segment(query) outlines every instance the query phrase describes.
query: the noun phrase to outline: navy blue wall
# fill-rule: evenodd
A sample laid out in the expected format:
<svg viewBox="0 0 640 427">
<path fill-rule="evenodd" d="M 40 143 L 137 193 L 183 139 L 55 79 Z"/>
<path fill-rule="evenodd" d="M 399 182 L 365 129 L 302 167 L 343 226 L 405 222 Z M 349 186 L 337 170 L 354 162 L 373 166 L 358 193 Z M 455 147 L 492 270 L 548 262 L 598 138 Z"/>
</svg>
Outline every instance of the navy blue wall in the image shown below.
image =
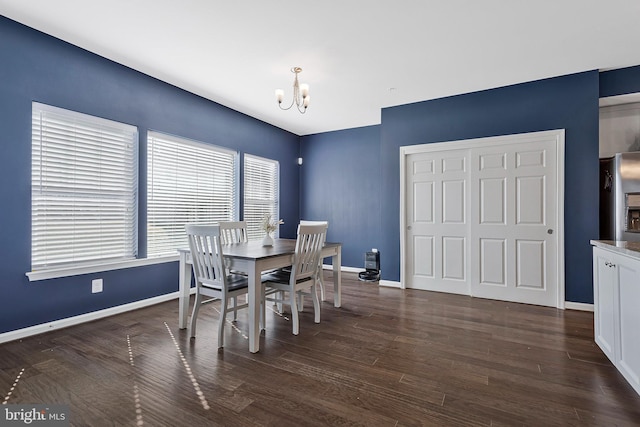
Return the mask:
<svg viewBox="0 0 640 427">
<path fill-rule="evenodd" d="M 634 93 L 640 93 L 640 66 L 634 66 L 600 73 L 600 97 L 606 97 Z"/>
<path fill-rule="evenodd" d="M 281 183 L 281 217 L 286 221 L 280 232 L 283 237 L 295 237 L 297 221 L 299 217 L 299 169 L 296 163 L 299 147 L 299 137 L 122 66 L 0 16 L 0 169 L 0 199 L 3 203 L 0 213 L 0 295 L 0 333 L 131 302 L 176 291 L 178 285 L 177 262 L 81 276 L 29 282 L 24 273 L 30 271 L 31 207 L 31 102 L 36 101 L 138 126 L 140 134 L 140 180 L 139 241 L 141 256 L 145 253 L 146 171 L 146 133 L 148 129 L 186 137 L 280 161 Z M 91 280 L 101 276 L 104 280 L 104 293 L 91 294 Z"/>
<path fill-rule="evenodd" d="M 301 155 L 304 160 L 301 170 L 301 179 L 300 210 L 302 219 L 313 220 L 329 220 L 327 240 L 343 243 L 342 265 L 364 269 L 364 253 L 374 248 L 380 249 L 381 205 L 384 201 L 381 194 L 379 126 L 365 127 L 305 136 L 301 138 Z"/>
<path fill-rule="evenodd" d="M 366 228 L 345 228 L 331 237 L 349 243 L 344 252 L 345 265 L 361 266 L 361 254 L 371 245 L 381 250 L 382 279 L 399 282 L 400 273 L 399 196 L 399 150 L 400 146 L 557 129 L 566 129 L 565 200 L 565 223 L 566 301 L 593 303 L 590 239 L 598 238 L 598 129 L 598 73 L 594 71 L 384 109 L 379 132 L 366 128 L 322 134 L 303 138 L 302 148 L 306 153 L 301 182 L 301 211 L 303 216 L 329 217 L 333 209 L 342 209 L 335 220 L 344 219 L 352 223 L 370 216 L 374 217 Z M 335 175 L 341 178 L 322 183 L 325 177 Z M 372 191 L 365 191 L 371 183 L 376 183 Z M 363 169 L 363 164 L 368 160 L 371 164 Z M 380 231 L 371 230 L 379 223 Z M 380 213 L 373 211 L 376 206 L 380 206 Z M 358 208 L 370 205 L 372 210 Z M 348 172 L 355 167 L 357 173 Z M 350 203 L 349 210 L 344 209 Z"/>
<path fill-rule="evenodd" d="M 598 237 L 598 73 L 593 71 L 533 82 L 385 109 L 382 113 L 381 146 L 383 189 L 387 202 L 383 206 L 382 218 L 384 224 L 399 224 L 399 146 L 410 145 L 557 129 L 565 128 L 565 241 L 566 301 L 593 303 L 590 239 Z M 385 257 L 382 268 L 386 279 L 399 280 L 399 227 L 383 227 Z"/>
<path fill-rule="evenodd" d="M 374 246 L 382 251 L 382 279 L 399 281 L 399 146 L 562 128 L 566 129 L 565 215 L 566 261 L 566 300 L 589 303 L 593 302 L 589 239 L 597 237 L 598 222 L 597 193 L 598 127 L 598 97 L 640 92 L 640 66 L 599 74 L 595 71 L 385 109 L 381 125 L 312 135 L 301 138 L 8 20 L 0 16 L 0 180 L 0 198 L 5 202 L 0 210 L 0 247 L 0 292 L 5 295 L 0 303 L 0 333 L 172 292 L 177 289 L 177 267 L 174 263 L 29 283 L 24 273 L 30 270 L 31 101 L 36 101 L 139 126 L 140 135 L 140 253 L 144 256 L 146 195 L 146 131 L 150 129 L 186 137 L 281 161 L 281 217 L 286 220 L 280 235 L 294 238 L 297 219 L 327 219 L 330 223 L 328 240 L 344 242 L 343 266 L 363 267 L 363 253 Z M 105 291 L 100 294 L 90 294 L 90 280 L 99 276 L 105 280 Z M 305 162 L 300 168 L 294 163 L 299 152 Z"/>
</svg>

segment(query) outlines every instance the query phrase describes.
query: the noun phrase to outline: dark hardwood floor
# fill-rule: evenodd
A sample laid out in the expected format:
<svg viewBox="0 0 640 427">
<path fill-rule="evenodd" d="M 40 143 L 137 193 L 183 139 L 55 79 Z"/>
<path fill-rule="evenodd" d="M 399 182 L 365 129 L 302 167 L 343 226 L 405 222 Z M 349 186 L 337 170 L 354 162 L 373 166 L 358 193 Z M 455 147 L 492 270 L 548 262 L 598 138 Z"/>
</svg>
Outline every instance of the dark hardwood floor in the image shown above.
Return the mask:
<svg viewBox="0 0 640 427">
<path fill-rule="evenodd" d="M 289 319 L 270 310 L 267 314 L 267 331 L 261 339 L 261 351 L 255 355 L 248 352 L 246 311 L 240 312 L 237 325 L 225 327 L 225 348 L 218 353 L 216 340 L 217 302 L 201 309 L 197 339 L 189 340 L 186 330 L 177 329 L 177 300 L 155 306 L 0 345 L 0 403 L 69 404 L 71 426 L 192 426 L 209 425 L 232 426 L 317 426 L 321 425 L 406 426 L 424 425 L 465 426 L 625 426 L 640 425 L 640 398 L 619 374 L 593 341 L 593 314 L 421 291 L 380 288 L 376 284 L 359 282 L 354 274 L 343 274 L 343 308 L 333 308 L 331 277 L 326 273 L 328 301 L 322 303 L 322 322 L 314 325 L 310 300 L 301 316 L 300 336 L 292 336 Z"/>
</svg>

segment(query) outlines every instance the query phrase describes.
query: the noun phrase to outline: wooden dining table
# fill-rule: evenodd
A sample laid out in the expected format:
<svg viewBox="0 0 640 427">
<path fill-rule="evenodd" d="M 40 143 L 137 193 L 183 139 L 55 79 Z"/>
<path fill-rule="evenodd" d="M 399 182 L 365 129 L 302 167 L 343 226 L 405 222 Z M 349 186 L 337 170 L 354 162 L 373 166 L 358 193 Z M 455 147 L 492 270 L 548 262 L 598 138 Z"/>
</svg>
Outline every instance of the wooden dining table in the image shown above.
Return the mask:
<svg viewBox="0 0 640 427">
<path fill-rule="evenodd" d="M 249 349 L 251 353 L 259 352 L 260 322 L 261 276 L 262 272 L 291 265 L 296 243 L 296 239 L 274 239 L 274 245 L 265 247 L 260 241 L 223 245 L 222 250 L 225 258 L 229 259 L 234 270 L 246 272 L 248 276 L 249 344 Z M 179 250 L 179 328 L 184 329 L 187 325 L 192 274 L 192 262 L 189 250 Z M 341 243 L 334 243 L 326 242 L 322 251 L 322 258 L 332 257 L 334 292 L 334 307 L 341 307 Z"/>
</svg>

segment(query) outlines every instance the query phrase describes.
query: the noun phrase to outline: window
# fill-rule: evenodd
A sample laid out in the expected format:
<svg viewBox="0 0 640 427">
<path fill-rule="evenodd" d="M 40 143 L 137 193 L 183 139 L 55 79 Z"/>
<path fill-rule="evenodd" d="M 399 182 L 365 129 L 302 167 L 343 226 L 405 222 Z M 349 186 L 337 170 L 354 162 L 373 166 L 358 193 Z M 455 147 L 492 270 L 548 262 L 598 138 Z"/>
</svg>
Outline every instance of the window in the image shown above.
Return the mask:
<svg viewBox="0 0 640 427">
<path fill-rule="evenodd" d="M 138 133 L 136 127 L 38 103 L 32 103 L 32 271 L 134 259 L 137 255 L 137 195 Z"/>
<path fill-rule="evenodd" d="M 151 257 L 172 254 L 179 248 L 188 249 L 188 243 L 184 227 L 186 223 L 207 223 L 237 220 L 237 198 L 238 154 L 234 151 L 191 140 L 150 131 L 147 138 L 148 173 L 147 218 L 147 256 Z"/>
<path fill-rule="evenodd" d="M 247 223 L 247 232 L 249 240 L 256 240 L 264 237 L 264 232 L 259 228 L 263 217 L 267 214 L 271 214 L 274 220 L 279 219 L 279 162 L 255 156 L 245 154 L 244 159 L 244 219 Z"/>
</svg>

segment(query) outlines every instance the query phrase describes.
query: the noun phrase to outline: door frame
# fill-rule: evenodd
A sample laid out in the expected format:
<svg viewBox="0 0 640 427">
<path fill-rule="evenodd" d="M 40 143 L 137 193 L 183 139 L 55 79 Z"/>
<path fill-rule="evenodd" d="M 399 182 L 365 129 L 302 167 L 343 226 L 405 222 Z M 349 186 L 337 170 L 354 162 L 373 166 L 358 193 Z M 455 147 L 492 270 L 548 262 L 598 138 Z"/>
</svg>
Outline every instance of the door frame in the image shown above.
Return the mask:
<svg viewBox="0 0 640 427">
<path fill-rule="evenodd" d="M 413 145 L 400 147 L 400 289 L 406 289 L 407 267 L 406 259 L 407 251 L 407 226 L 406 222 L 407 184 L 406 176 L 407 158 L 410 154 L 415 154 L 487 147 L 533 142 L 543 138 L 554 138 L 556 149 L 556 173 L 557 177 L 556 200 L 556 216 L 557 232 L 555 237 L 558 259 L 556 276 L 557 282 L 557 308 L 565 309 L 565 261 L 564 238 L 564 192 L 565 184 L 564 180 L 565 164 L 565 129 L 560 129 L 554 130 L 515 134 L 431 143 Z M 471 221 L 467 224 L 469 235 L 471 230 Z"/>
</svg>

